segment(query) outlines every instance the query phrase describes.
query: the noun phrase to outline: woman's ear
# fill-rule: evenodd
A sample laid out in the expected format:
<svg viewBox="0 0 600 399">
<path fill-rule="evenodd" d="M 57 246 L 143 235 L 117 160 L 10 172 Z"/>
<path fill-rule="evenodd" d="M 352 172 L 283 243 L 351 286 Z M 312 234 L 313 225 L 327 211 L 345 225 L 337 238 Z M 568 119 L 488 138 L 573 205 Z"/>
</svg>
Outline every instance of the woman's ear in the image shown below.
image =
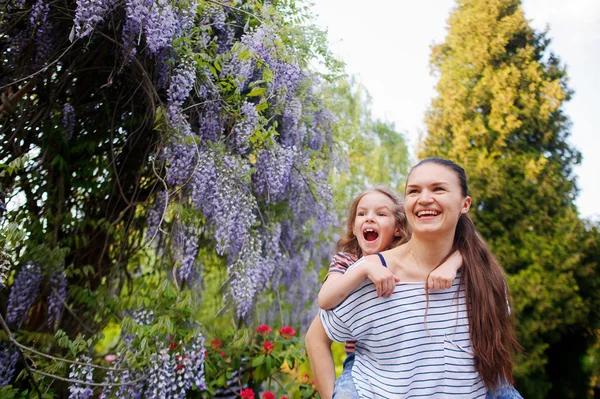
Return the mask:
<svg viewBox="0 0 600 399">
<path fill-rule="evenodd" d="M 400 237 L 402 234 L 399 227 L 396 227 L 395 231 L 394 232 L 394 236 L 396 237 Z"/>
<path fill-rule="evenodd" d="M 466 214 L 469 210 L 472 202 L 472 200 L 470 196 L 467 196 L 464 201 L 463 206 L 461 209 L 460 213 L 462 214 Z"/>
</svg>

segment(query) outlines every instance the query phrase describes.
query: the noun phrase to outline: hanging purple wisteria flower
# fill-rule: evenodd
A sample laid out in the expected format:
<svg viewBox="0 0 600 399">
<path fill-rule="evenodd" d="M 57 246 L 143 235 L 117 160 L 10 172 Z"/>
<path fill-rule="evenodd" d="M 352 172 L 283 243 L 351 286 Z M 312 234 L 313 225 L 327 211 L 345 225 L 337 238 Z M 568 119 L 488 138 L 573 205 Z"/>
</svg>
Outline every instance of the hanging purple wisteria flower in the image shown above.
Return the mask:
<svg viewBox="0 0 600 399">
<path fill-rule="evenodd" d="M 263 150 L 256 163 L 256 172 L 253 176 L 254 187 L 258 195 L 263 195 L 268 203 L 272 203 L 283 200 L 289 184 L 290 175 L 295 156 L 295 152 L 293 148 L 289 148 L 276 144 L 271 147 Z"/>
<path fill-rule="evenodd" d="M 74 22 L 76 37 L 81 38 L 87 36 L 92 32 L 96 25 L 104 21 L 104 19 L 108 13 L 114 6 L 115 0 L 77 0 L 77 5 Z"/>
<path fill-rule="evenodd" d="M 198 252 L 198 232 L 191 227 L 184 224 L 177 225 L 174 233 L 173 246 L 173 253 L 175 258 L 175 262 L 180 265 L 178 276 L 181 281 L 190 284 L 195 283 L 191 278 L 200 275 L 196 269 L 196 264 L 195 259 Z"/>
<path fill-rule="evenodd" d="M 173 38 L 180 29 L 179 25 L 180 21 L 170 4 L 160 1 L 158 3 L 154 3 L 150 10 L 144 25 L 144 30 L 146 37 L 146 45 L 150 54 L 156 54 L 162 49 L 170 46 Z"/>
<path fill-rule="evenodd" d="M 159 350 L 151 356 L 149 370 L 148 369 L 147 388 L 145 394 L 147 398 L 171 398 L 172 392 L 176 389 L 175 382 L 175 377 L 174 373 L 175 369 L 175 362 L 169 352 L 168 348 L 164 348 Z"/>
<path fill-rule="evenodd" d="M 91 358 L 84 355 L 79 358 L 78 361 L 89 364 L 85 366 L 77 364 L 71 364 L 70 369 L 69 378 L 75 380 L 86 382 L 93 382 L 93 368 L 91 365 Z M 69 387 L 69 393 L 70 391 L 69 399 L 87 399 L 92 398 L 93 392 L 90 386 L 83 383 L 72 383 Z"/>
<path fill-rule="evenodd" d="M 62 263 L 51 271 L 50 284 L 52 291 L 48 297 L 47 304 L 48 302 L 48 327 L 52 329 L 62 316 L 63 307 L 63 303 L 66 299 L 67 289 L 66 275 Z"/>
<path fill-rule="evenodd" d="M 145 235 L 146 242 L 150 242 L 155 238 L 159 231 L 160 225 L 164 218 L 164 214 L 167 207 L 169 201 L 167 192 L 163 190 L 156 195 L 152 208 L 148 211 L 147 222 L 147 227 Z"/>
<path fill-rule="evenodd" d="M 0 387 L 5 386 L 11 383 L 14 376 L 16 365 L 18 358 L 19 354 L 15 347 L 11 344 L 6 342 L 0 342 Z"/>
<path fill-rule="evenodd" d="M 239 153 L 244 154 L 247 152 L 249 144 L 249 139 L 253 132 L 256 128 L 259 120 L 258 112 L 253 104 L 245 101 L 241 108 L 242 119 L 235 125 L 234 131 L 236 147 Z"/>
<path fill-rule="evenodd" d="M 7 323 L 18 328 L 27 320 L 30 309 L 38 295 L 41 282 L 43 278 L 40 267 L 32 262 L 29 262 L 23 266 L 17 275 L 11 289 L 7 309 Z"/>
</svg>

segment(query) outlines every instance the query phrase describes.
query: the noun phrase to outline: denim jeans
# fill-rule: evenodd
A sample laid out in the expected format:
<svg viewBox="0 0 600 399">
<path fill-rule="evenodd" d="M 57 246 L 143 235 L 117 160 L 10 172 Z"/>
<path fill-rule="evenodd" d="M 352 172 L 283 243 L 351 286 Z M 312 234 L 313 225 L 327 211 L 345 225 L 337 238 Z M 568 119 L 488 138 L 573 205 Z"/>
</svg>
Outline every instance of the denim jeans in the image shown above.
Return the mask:
<svg viewBox="0 0 600 399">
<path fill-rule="evenodd" d="M 523 399 L 517 390 L 510 384 L 506 383 L 499 387 L 494 392 L 490 392 L 486 395 L 486 399 Z"/>
<path fill-rule="evenodd" d="M 331 399 L 358 399 L 358 395 L 352 378 L 352 368 L 354 361 L 355 356 L 354 353 L 349 353 L 343 363 L 343 371 L 342 373 L 335 382 L 333 394 Z"/>
</svg>

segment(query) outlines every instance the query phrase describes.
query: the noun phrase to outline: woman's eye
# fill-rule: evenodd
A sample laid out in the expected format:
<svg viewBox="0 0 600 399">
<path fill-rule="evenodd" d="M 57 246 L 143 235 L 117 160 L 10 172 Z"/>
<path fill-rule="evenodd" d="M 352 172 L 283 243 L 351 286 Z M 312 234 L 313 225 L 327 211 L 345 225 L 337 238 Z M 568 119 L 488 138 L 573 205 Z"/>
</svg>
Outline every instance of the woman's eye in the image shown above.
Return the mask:
<svg viewBox="0 0 600 399">
<path fill-rule="evenodd" d="M 385 213 L 378 213 L 378 216 L 383 217 L 387 216 L 387 214 Z"/>
<path fill-rule="evenodd" d="M 413 190 L 409 190 L 408 193 L 408 194 L 412 194 L 417 193 L 417 190 L 415 189 L 411 189 Z"/>
<path fill-rule="evenodd" d="M 433 191 L 435 192 L 436 191 L 444 191 L 444 189 L 440 187 L 435 187 Z"/>
</svg>

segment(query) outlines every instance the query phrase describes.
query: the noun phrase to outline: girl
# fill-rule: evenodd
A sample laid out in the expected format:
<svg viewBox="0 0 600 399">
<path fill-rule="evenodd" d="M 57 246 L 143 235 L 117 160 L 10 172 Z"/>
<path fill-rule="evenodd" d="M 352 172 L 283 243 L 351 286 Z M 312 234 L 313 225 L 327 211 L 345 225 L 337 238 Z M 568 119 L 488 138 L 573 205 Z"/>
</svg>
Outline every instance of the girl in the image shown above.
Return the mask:
<svg viewBox="0 0 600 399">
<path fill-rule="evenodd" d="M 417 164 L 408 175 L 405 201 L 407 221 L 413 232 L 410 241 L 382 254 L 389 270 L 400 280 L 390 297 L 379 298 L 377 288 L 367 281 L 360 284 L 339 307 L 320 313 L 322 324 L 329 336 L 336 341 L 357 339 L 355 363 L 351 374 L 357 390 L 348 397 L 373 398 L 440 397 L 481 398 L 522 398 L 511 385 L 513 353 L 519 348 L 511 319 L 507 288 L 502 269 L 477 231 L 467 213 L 471 205 L 464 169 L 451 161 L 430 157 Z M 456 251 L 461 251 L 462 269 L 450 288 L 428 290 L 425 284 L 431 272 Z M 375 262 L 365 259 L 351 265 L 348 275 L 357 267 L 375 267 Z"/>
<path fill-rule="evenodd" d="M 333 259 L 323 287 L 319 295 L 319 305 L 323 308 L 332 308 L 339 304 L 347 295 L 367 277 L 374 282 L 379 296 L 386 297 L 393 293 L 393 288 L 398 280 L 388 269 L 379 264 L 373 264 L 368 268 L 360 268 L 347 275 L 343 275 L 348 267 L 361 257 L 371 255 L 396 246 L 407 241 L 410 234 L 407 227 L 405 214 L 400 198 L 391 190 L 384 188 L 375 188 L 363 191 L 352 202 L 347 219 L 346 234 L 338 241 L 338 252 Z M 306 335 L 306 347 L 316 384 L 322 398 L 331 398 L 334 386 L 335 374 L 333 359 L 331 352 L 331 341 L 325 333 L 318 317 L 313 322 Z M 432 288 L 450 287 L 462 260 L 458 253 L 430 275 L 429 281 Z M 347 391 L 355 392 L 350 373 L 354 357 L 354 341 L 347 341 L 345 347 L 347 357 L 344 363 L 344 371 L 335 384 L 334 398 L 344 397 Z"/>
</svg>

